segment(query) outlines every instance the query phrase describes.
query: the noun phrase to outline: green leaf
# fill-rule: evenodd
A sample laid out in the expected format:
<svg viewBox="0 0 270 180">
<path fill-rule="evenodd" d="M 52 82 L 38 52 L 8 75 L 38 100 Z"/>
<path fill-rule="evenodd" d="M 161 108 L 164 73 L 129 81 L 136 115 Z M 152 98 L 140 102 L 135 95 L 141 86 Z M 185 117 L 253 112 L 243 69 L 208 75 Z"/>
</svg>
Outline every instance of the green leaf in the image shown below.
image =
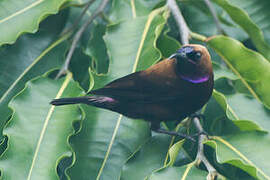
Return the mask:
<svg viewBox="0 0 270 180">
<path fill-rule="evenodd" d="M 270 24 L 268 20 L 270 16 L 270 14 L 268 10 L 268 8 L 270 4 L 268 0 L 234 0 L 232 1 L 230 0 L 231 3 L 236 6 L 241 8 L 247 12 L 252 20 L 253 20 L 263 32 L 267 41 L 268 41 L 268 45 L 270 42 L 270 32 L 269 28 Z"/>
<path fill-rule="evenodd" d="M 228 37 L 222 36 L 216 36 L 207 40 L 208 45 L 214 49 L 223 59 L 232 71 L 239 77 L 242 82 L 248 89 L 255 98 L 263 103 L 266 107 L 270 108 L 270 97 L 269 95 L 270 85 L 269 81 L 270 77 L 270 64 L 263 56 L 258 53 L 251 50 L 245 47 L 238 41 Z"/>
<path fill-rule="evenodd" d="M 5 179 L 58 179 L 56 169 L 58 162 L 65 157 L 71 157 L 72 153 L 67 140 L 74 132 L 72 125 L 73 121 L 81 119 L 81 114 L 77 106 L 54 107 L 48 103 L 54 98 L 70 96 L 77 96 L 81 94 L 81 91 L 72 80 L 72 75 L 68 74 L 64 80 L 55 81 L 44 77 L 36 79 L 28 83 L 25 89 L 11 101 L 10 106 L 14 112 L 11 119 L 5 128 L 3 133 L 8 137 L 8 147 L 0 159 L 1 177 Z"/>
<path fill-rule="evenodd" d="M 115 0 L 114 0 L 112 4 L 112 10 L 110 13 L 109 17 L 111 20 L 111 21 L 115 23 L 130 19 L 139 17 L 144 16 L 146 16 L 151 13 L 151 12 L 154 8 L 156 6 L 159 4 L 159 1 L 138 0 L 123 1 Z"/>
<path fill-rule="evenodd" d="M 32 33 L 36 32 L 38 28 L 39 23 L 46 17 L 51 14 L 55 14 L 58 12 L 60 7 L 67 0 L 39 0 L 35 1 L 29 0 L 20 1 L 14 0 L 2 0 L 0 3 L 1 10 L 0 11 L 0 46 L 7 43 L 10 44 L 15 42 L 18 37 L 22 34 L 27 32 Z"/>
<path fill-rule="evenodd" d="M 248 173 L 255 177 L 258 175 L 261 179 L 270 179 L 270 173 L 269 169 L 270 169 L 269 163 L 268 149 L 270 149 L 270 143 L 269 145 L 270 139 L 269 134 L 265 134 L 257 132 L 246 132 L 244 133 L 239 133 L 235 135 L 222 138 L 218 137 L 214 137 L 215 143 L 211 142 L 207 142 L 207 146 L 208 145 L 216 149 L 217 158 L 220 163 L 228 163 L 239 167 L 244 170 Z"/>
<path fill-rule="evenodd" d="M 227 68 L 224 67 L 213 61 L 212 63 L 214 71 L 214 79 L 217 80 L 221 78 L 225 78 L 229 79 L 234 80 L 238 79 L 236 75 L 231 72 L 233 71 L 231 71 Z"/>
<path fill-rule="evenodd" d="M 26 82 L 31 79 L 44 73 L 50 69 L 60 67 L 62 64 L 65 52 L 67 48 L 67 44 L 62 43 L 69 35 L 64 36 L 53 43 L 52 43 L 61 31 L 64 25 L 66 18 L 66 11 L 64 14 L 60 14 L 47 19 L 40 27 L 40 31 L 33 35 L 23 35 L 14 45 L 10 46 L 6 46 L 0 50 L 0 59 L 4 60 L 0 62 L 0 115 L 0 130 L 2 133 L 2 129 L 7 119 L 11 114 L 11 113 L 7 106 L 12 97 L 22 90 Z M 53 27 L 51 24 L 51 19 L 56 23 Z"/>
<path fill-rule="evenodd" d="M 178 179 L 184 180 L 188 179 L 193 180 L 205 180 L 207 175 L 207 172 L 200 170 L 199 169 L 195 167 L 194 163 L 190 163 L 190 164 L 184 166 L 178 167 L 171 167 L 163 169 L 160 170 L 153 173 L 148 179 L 149 180 L 162 180 L 166 179 L 175 180 L 180 180 Z"/>
<path fill-rule="evenodd" d="M 127 162 L 123 168 L 123 170 L 121 176 L 121 180 L 133 180 L 144 179 L 151 174 L 154 170 L 159 169 L 163 167 L 165 163 L 164 161 L 169 148 L 170 142 L 171 137 L 167 135 L 160 135 L 160 134 L 150 138 L 140 149 L 140 150 L 133 155 Z"/>
<path fill-rule="evenodd" d="M 81 132 L 70 141 L 75 149 L 76 161 L 73 167 L 69 169 L 68 173 L 72 179 L 87 179 L 91 178 L 100 179 L 119 179 L 122 167 L 126 161 L 150 135 L 148 123 L 144 121 L 130 119 L 116 113 L 109 111 L 87 106 L 83 106 L 86 116 Z M 102 76 L 94 74 L 94 88 L 98 88 L 117 78 L 148 67 L 157 61 L 161 55 L 156 47 L 156 41 L 166 21 L 167 13 L 164 7 L 151 12 L 148 16 L 134 18 L 120 23 L 109 26 L 106 34 L 104 38 L 110 57 L 110 64 L 108 74 Z"/>
<path fill-rule="evenodd" d="M 69 68 L 72 73 L 74 77 L 74 80 L 78 82 L 83 89 L 87 92 L 89 89 L 91 82 L 91 76 L 89 76 L 89 69 L 91 61 L 91 60 L 88 56 L 84 54 L 82 49 L 80 48 L 76 48 L 70 62 Z"/>
<path fill-rule="evenodd" d="M 85 54 L 89 55 L 92 58 L 94 65 L 93 69 L 95 69 L 98 75 L 99 74 L 106 74 L 108 71 L 109 62 L 108 55 L 106 50 L 106 46 L 103 38 L 102 38 L 105 33 L 106 28 L 107 27 L 101 24 L 96 24 L 92 26 L 93 30 L 91 32 L 91 37 L 85 50 Z"/>
<path fill-rule="evenodd" d="M 256 47 L 270 62 L 270 46 L 265 42 L 263 34 L 259 27 L 255 24 L 246 12 L 242 9 L 236 6 L 235 6 L 227 0 L 212 0 L 216 3 L 223 8 L 238 25 L 246 31 Z M 242 5 L 247 5 L 248 3 L 247 1 L 243 2 L 242 0 Z M 255 3 L 253 0 L 254 4 L 260 4 L 262 5 L 261 1 Z M 267 8 L 267 4 L 269 7 L 269 5 L 270 4 L 265 2 Z M 252 6 L 253 11 L 254 10 L 254 6 Z M 263 17 L 262 15 L 260 18 Z"/>
<path fill-rule="evenodd" d="M 177 51 L 181 46 L 179 42 L 175 39 L 171 37 L 168 35 L 167 34 L 169 30 L 168 28 L 162 32 L 157 41 L 157 48 L 161 51 L 162 55 L 163 58 L 167 58 Z"/>
<path fill-rule="evenodd" d="M 249 103 L 247 103 L 248 99 L 245 98 L 248 98 L 240 94 L 229 95 L 226 97 L 231 99 L 228 103 L 224 95 L 214 90 L 213 95 L 215 99 L 219 104 L 226 114 L 227 117 L 233 121 L 233 122 L 240 130 L 245 131 L 255 131 L 253 130 L 262 131 L 266 131 L 262 129 L 264 129 L 266 124 L 265 120 L 269 118 L 266 113 L 263 112 L 263 107 L 253 99 L 250 99 Z M 253 100 L 252 112 L 256 108 L 257 112 L 256 110 L 252 115 L 246 106 L 242 106 L 240 105 L 251 104 L 252 100 Z M 231 101 L 233 100 L 234 102 Z M 245 113 L 242 112 L 244 111 Z"/>
</svg>

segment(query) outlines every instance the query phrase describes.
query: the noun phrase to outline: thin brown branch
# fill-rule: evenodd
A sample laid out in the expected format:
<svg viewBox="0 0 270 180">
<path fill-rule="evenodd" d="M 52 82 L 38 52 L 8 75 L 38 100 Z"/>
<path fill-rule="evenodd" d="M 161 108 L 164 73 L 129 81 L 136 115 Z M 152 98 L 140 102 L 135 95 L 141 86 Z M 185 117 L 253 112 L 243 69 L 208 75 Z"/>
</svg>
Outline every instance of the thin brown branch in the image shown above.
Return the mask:
<svg viewBox="0 0 270 180">
<path fill-rule="evenodd" d="M 74 24 L 72 25 L 73 26 L 63 32 L 61 33 L 63 34 L 67 33 L 75 29 L 78 25 L 81 20 L 86 13 L 88 9 L 96 0 L 90 0 L 90 1 L 82 5 L 85 6 L 79 17 L 75 19 L 77 20 L 74 21 Z"/>
<path fill-rule="evenodd" d="M 175 0 L 167 0 L 167 4 L 174 17 L 175 20 L 178 26 L 181 38 L 181 41 L 183 45 L 185 45 L 189 43 L 189 31 L 190 31 L 184 18 Z"/>
<path fill-rule="evenodd" d="M 209 173 L 207 179 L 215 179 L 215 178 L 218 174 L 215 168 L 211 165 L 207 159 L 204 154 L 204 147 L 203 142 L 206 138 L 206 135 L 204 134 L 200 134 L 199 136 L 198 145 L 198 149 L 196 159 L 196 164 L 201 164 L 199 163 L 203 162 L 207 169 Z M 194 117 L 193 121 L 195 126 L 199 133 L 204 132 L 204 131 L 201 125 L 200 121 L 198 117 Z"/>
<path fill-rule="evenodd" d="M 64 75 L 66 71 L 67 72 L 70 62 L 71 59 L 77 45 L 77 44 L 81 37 L 83 33 L 87 28 L 93 21 L 95 18 L 101 14 L 109 1 L 110 0 L 103 0 L 99 6 L 93 13 L 88 20 L 88 21 L 85 22 L 77 32 L 74 37 L 70 48 L 64 64 L 60 71 L 59 72 L 56 77 L 56 79 L 60 77 L 63 73 Z"/>
<path fill-rule="evenodd" d="M 225 34 L 224 30 L 222 29 L 221 24 L 219 20 L 216 12 L 213 6 L 209 0 L 204 0 L 205 3 L 209 9 L 211 14 L 212 14 L 212 15 L 214 19 L 214 21 L 216 25 L 218 33 L 223 34 Z"/>
</svg>

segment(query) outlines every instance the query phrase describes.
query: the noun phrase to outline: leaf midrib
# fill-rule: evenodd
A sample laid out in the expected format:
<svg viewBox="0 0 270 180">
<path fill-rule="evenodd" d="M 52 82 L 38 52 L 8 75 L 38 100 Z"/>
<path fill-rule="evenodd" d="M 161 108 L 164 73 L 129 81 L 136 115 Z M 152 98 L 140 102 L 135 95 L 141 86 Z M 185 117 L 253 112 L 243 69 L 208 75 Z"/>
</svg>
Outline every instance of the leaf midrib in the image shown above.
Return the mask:
<svg viewBox="0 0 270 180">
<path fill-rule="evenodd" d="M 45 119 L 44 124 L 42 128 L 38 142 L 35 150 L 31 165 L 29 171 L 28 175 L 27 180 L 30 180 L 31 178 L 32 172 L 35 165 L 36 161 L 40 148 L 41 144 L 45 134 L 48 124 L 53 112 L 54 112 L 55 106 L 51 106 Z M 57 94 L 55 98 L 56 99 L 60 98 L 72 78 L 72 74 L 70 73 L 68 73 L 65 80 L 64 81 Z"/>
<path fill-rule="evenodd" d="M 8 20 L 13 18 L 21 14 L 34 7 L 38 5 L 44 1 L 45 0 L 39 0 L 35 2 L 18 11 L 17 12 L 12 14 L 7 17 L 3 18 L 5 19 L 0 20 L 0 24 L 5 22 L 8 21 Z"/>
<path fill-rule="evenodd" d="M 63 36 L 52 44 L 47 48 L 32 62 L 20 75 L 12 84 L 6 91 L 0 99 L 0 104 L 1 104 L 11 91 L 16 85 L 26 74 L 26 73 L 30 71 L 33 66 L 37 64 L 40 60 L 42 60 L 43 57 L 55 47 L 65 40 L 69 37 L 71 33 L 69 33 Z"/>
<path fill-rule="evenodd" d="M 263 172 L 264 171 L 259 168 L 250 160 L 243 154 L 233 146 L 227 141 L 222 138 L 217 136 L 213 136 L 212 138 L 220 142 L 230 149 L 234 152 L 245 161 L 249 164 L 256 168 L 258 172 L 262 175 L 267 179 L 270 179 L 270 177 Z"/>
</svg>

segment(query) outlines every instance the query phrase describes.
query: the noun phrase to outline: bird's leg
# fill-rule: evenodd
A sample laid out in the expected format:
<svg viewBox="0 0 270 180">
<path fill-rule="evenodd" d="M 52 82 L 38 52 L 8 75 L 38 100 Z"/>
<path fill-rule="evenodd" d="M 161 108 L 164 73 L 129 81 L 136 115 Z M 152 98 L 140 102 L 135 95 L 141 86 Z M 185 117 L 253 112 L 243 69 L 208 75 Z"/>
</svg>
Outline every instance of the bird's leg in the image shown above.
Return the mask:
<svg viewBox="0 0 270 180">
<path fill-rule="evenodd" d="M 184 138 L 185 138 L 194 142 L 195 142 L 194 138 L 185 134 L 180 133 L 173 131 L 169 131 L 162 128 L 161 128 L 159 123 L 151 123 L 151 130 L 152 130 L 158 133 L 167 134 L 173 136 L 178 136 Z"/>
</svg>

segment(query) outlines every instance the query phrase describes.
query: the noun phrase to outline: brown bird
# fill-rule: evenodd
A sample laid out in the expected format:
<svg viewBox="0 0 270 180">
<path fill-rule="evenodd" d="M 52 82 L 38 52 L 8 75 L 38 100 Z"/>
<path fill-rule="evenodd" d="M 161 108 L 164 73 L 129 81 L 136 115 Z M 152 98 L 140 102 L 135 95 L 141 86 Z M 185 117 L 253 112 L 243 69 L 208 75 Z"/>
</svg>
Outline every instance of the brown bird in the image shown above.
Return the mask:
<svg viewBox="0 0 270 180">
<path fill-rule="evenodd" d="M 91 96 L 87 96 L 70 98 L 55 99 L 50 103 L 57 106 L 62 105 L 82 103 L 117 112 L 131 118 L 138 119 L 143 119 L 151 123 L 151 129 L 157 132 L 185 137 L 189 136 L 165 130 L 160 128 L 160 121 L 180 121 L 184 118 L 191 115 L 201 108 L 208 101 L 212 94 L 214 81 L 213 76 L 212 65 L 210 55 L 208 51 L 203 45 L 191 44 L 184 46 L 168 58 L 154 65 L 143 71 L 136 72 L 115 80 L 108 84 L 102 88 L 90 91 Z"/>
</svg>

